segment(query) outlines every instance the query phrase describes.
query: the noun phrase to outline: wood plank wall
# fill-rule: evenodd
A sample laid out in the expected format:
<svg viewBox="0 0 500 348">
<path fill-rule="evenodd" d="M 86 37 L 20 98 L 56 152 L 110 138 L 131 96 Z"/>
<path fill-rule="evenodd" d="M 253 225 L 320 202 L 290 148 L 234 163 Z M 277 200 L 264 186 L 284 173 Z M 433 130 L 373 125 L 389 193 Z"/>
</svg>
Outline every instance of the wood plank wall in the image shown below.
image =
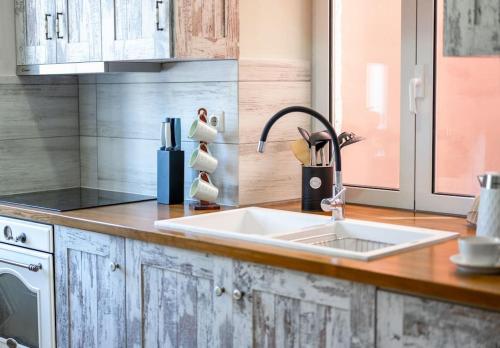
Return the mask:
<svg viewBox="0 0 500 348">
<path fill-rule="evenodd" d="M 0 76 L 0 194 L 7 194 L 72 187 L 80 185 L 79 155 L 78 104 L 78 86 L 76 77 L 32 77 Z"/>
<path fill-rule="evenodd" d="M 239 151 L 239 204 L 243 205 L 301 198 L 301 166 L 294 156 L 290 149 L 290 143 L 300 137 L 296 127 L 311 128 L 311 120 L 308 115 L 292 114 L 278 121 L 270 131 L 265 154 L 256 153 L 257 144 L 264 125 L 273 114 L 285 107 L 294 105 L 311 106 L 311 72 L 310 61 L 296 60 L 255 60 L 245 59 L 239 61 L 239 130 L 240 134 Z"/>
<path fill-rule="evenodd" d="M 237 62 L 232 60 L 217 61 L 171 63 L 165 64 L 162 73 L 136 73 L 84 76 L 80 77 L 80 124 L 81 168 L 82 186 L 145 194 L 156 195 L 156 151 L 160 145 L 160 123 L 167 116 L 181 118 L 182 128 L 182 146 L 185 153 L 185 199 L 189 198 L 189 186 L 197 173 L 188 167 L 189 157 L 196 144 L 187 138 L 187 133 L 199 107 L 206 107 L 210 113 L 225 112 L 225 129 L 210 146 L 212 152 L 219 160 L 219 166 L 211 178 L 220 189 L 219 202 L 230 205 L 238 205 L 238 107 Z"/>
</svg>

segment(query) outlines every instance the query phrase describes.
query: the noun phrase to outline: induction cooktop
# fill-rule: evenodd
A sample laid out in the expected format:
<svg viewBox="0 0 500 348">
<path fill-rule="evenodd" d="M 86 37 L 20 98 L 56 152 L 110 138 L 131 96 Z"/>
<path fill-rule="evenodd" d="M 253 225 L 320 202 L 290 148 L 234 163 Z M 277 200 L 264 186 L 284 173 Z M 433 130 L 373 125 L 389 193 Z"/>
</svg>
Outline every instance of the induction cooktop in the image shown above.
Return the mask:
<svg viewBox="0 0 500 348">
<path fill-rule="evenodd" d="M 155 197 L 136 194 L 85 188 L 78 187 L 56 190 L 24 193 L 0 196 L 0 203 L 6 203 L 20 205 L 29 207 L 45 209 L 55 211 L 67 211 L 104 206 L 145 201 L 157 199 Z"/>
</svg>

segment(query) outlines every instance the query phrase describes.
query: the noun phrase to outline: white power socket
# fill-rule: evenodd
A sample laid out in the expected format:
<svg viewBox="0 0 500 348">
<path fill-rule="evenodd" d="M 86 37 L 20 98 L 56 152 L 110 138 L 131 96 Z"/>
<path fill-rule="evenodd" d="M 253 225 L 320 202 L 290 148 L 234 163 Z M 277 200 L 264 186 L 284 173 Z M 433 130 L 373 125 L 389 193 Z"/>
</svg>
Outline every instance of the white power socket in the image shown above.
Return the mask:
<svg viewBox="0 0 500 348">
<path fill-rule="evenodd" d="M 217 129 L 219 133 L 224 132 L 224 112 L 220 112 L 220 114 L 213 114 L 209 116 L 208 121 L 209 124 Z"/>
</svg>

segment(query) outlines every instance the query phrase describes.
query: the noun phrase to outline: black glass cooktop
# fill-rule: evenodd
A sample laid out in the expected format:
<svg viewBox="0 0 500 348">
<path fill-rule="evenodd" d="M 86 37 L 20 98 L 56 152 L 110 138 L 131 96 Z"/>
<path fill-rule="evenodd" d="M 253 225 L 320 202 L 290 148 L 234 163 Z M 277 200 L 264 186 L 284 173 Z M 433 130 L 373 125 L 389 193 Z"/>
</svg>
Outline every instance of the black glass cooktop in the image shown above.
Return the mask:
<svg viewBox="0 0 500 348">
<path fill-rule="evenodd" d="M 77 187 L 66 189 L 36 192 L 0 196 L 0 202 L 5 203 L 14 204 L 56 211 L 66 211 L 112 205 L 152 200 L 156 199 L 156 197 L 127 193 L 101 190 Z"/>
</svg>

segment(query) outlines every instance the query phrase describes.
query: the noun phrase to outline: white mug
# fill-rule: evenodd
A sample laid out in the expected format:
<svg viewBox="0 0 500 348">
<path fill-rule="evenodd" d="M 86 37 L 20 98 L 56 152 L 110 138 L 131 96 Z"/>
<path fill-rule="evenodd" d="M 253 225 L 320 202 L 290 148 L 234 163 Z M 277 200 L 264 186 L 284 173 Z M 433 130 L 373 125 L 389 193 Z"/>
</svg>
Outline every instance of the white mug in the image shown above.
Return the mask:
<svg viewBox="0 0 500 348">
<path fill-rule="evenodd" d="M 217 199 L 219 191 L 217 187 L 213 185 L 210 178 L 208 174 L 204 172 L 200 172 L 197 178 L 193 182 L 190 189 L 190 196 L 201 201 L 213 202 Z"/>
<path fill-rule="evenodd" d="M 477 237 L 467 237 L 459 239 L 459 250 L 464 261 L 472 265 L 485 266 L 493 266 L 500 262 L 500 238 L 496 238 L 481 236 Z"/>
<path fill-rule="evenodd" d="M 190 157 L 189 166 L 194 169 L 200 171 L 211 173 L 213 173 L 217 167 L 218 161 L 211 153 L 209 149 L 207 144 L 201 143 L 193 152 Z"/>
<path fill-rule="evenodd" d="M 217 129 L 211 126 L 205 122 L 197 118 L 192 124 L 189 130 L 189 135 L 188 133 L 189 138 L 197 141 L 209 143 L 215 141 L 217 134 Z"/>
</svg>

